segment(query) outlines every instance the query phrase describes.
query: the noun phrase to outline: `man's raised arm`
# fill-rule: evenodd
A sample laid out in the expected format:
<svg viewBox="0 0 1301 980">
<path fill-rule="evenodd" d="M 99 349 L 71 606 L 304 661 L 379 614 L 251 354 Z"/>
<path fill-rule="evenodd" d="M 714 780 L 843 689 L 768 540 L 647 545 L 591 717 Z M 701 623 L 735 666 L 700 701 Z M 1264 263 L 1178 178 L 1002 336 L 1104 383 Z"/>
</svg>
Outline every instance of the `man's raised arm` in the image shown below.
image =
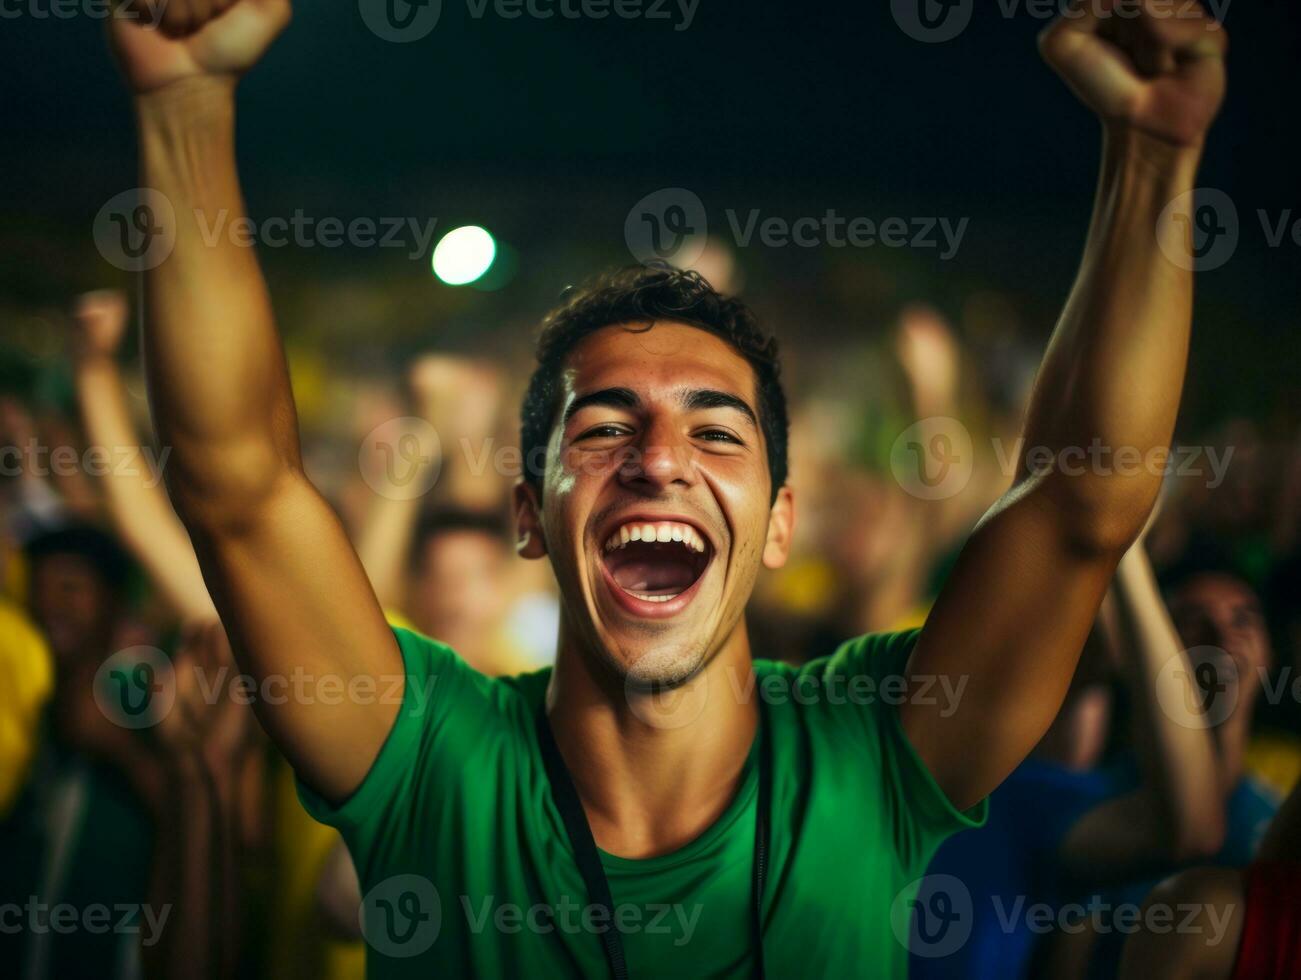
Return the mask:
<svg viewBox="0 0 1301 980">
<path fill-rule="evenodd" d="M 172 450 L 165 474 L 174 505 L 189 530 L 209 587 L 243 669 L 259 681 L 259 718 L 303 778 L 329 799 L 342 800 L 360 783 L 393 725 L 403 670 L 400 653 L 339 520 L 303 474 L 295 413 L 286 364 L 254 249 L 228 235 L 211 236 L 210 229 L 234 227 L 245 214 L 234 161 L 234 91 L 240 75 L 255 63 L 291 18 L 287 0 L 169 0 L 157 30 L 119 10 L 110 23 L 112 45 L 135 96 L 144 186 L 168 200 L 175 215 L 175 241 L 170 256 L 146 273 L 145 358 L 158 441 Z M 370 692 L 366 697 L 338 696 L 340 682 L 344 691 Z"/>
<path fill-rule="evenodd" d="M 1177 414 L 1191 325 L 1192 263 L 1172 262 L 1157 241 L 1166 204 L 1192 190 L 1203 140 L 1223 98 L 1225 32 L 1197 6 L 1146 0 L 1079 0 L 1040 38 L 1044 56 L 1105 125 L 1102 173 L 1081 270 L 1041 367 L 1026 423 L 1019 478 L 974 531 L 926 624 L 910 662 L 910 674 L 960 676 L 967 681 L 959 707 L 946 718 L 932 705 L 909 702 L 900 708 L 904 730 L 952 802 L 966 807 L 989 793 L 1030 753 L 1060 708 L 1082 646 L 1116 563 L 1141 530 L 1160 487 L 1162 468 L 1151 459 L 1168 448 Z"/>
</svg>

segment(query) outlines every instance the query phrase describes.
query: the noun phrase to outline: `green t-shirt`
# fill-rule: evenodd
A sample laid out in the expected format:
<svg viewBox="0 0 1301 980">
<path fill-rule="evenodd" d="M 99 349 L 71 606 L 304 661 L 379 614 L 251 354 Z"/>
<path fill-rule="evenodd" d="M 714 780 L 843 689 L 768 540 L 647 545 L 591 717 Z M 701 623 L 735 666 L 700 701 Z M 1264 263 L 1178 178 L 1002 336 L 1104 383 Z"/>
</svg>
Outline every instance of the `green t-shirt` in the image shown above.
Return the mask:
<svg viewBox="0 0 1301 980">
<path fill-rule="evenodd" d="M 607 925 L 594 914 L 549 786 L 536 738 L 535 719 L 549 679 L 549 669 L 513 678 L 490 679 L 472 670 L 446 646 L 398 628 L 408 678 L 404 702 L 388 739 L 358 791 L 336 808 L 300 786 L 304 804 L 317 819 L 341 829 L 360 875 L 370 978 L 608 977 L 600 933 Z M 985 803 L 963 814 L 952 807 L 902 733 L 889 679 L 900 677 L 917 632 L 863 636 L 800 668 L 768 661 L 754 663 L 772 745 L 774 778 L 768 879 L 763 900 L 763 943 L 768 977 L 904 977 L 911 897 L 937 845 L 952 832 L 983 823 Z M 601 853 L 632 979 L 753 976 L 750 900 L 757 784 L 757 749 L 752 749 L 739 790 L 725 813 L 703 835 L 672 854 L 638 861 Z"/>
</svg>

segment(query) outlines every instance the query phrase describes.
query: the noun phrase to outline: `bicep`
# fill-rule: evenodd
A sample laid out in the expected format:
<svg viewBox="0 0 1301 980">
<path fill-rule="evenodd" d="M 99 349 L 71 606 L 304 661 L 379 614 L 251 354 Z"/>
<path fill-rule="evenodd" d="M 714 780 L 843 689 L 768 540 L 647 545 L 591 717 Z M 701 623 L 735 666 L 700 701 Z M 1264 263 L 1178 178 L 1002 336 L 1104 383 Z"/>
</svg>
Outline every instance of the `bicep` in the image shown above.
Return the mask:
<svg viewBox="0 0 1301 980">
<path fill-rule="evenodd" d="M 305 782 L 327 799 L 342 800 L 361 783 L 390 731 L 400 705 L 404 671 L 400 650 L 337 515 L 306 479 L 294 474 L 283 479 L 261 504 L 234 526 L 193 531 L 203 573 L 241 666 L 257 684 L 253 703 L 261 722 Z"/>
<path fill-rule="evenodd" d="M 956 709 L 947 712 L 928 699 L 907 699 L 900 709 L 903 728 L 932 773 L 958 807 L 969 806 L 991 792 L 1033 749 L 1059 710 L 1118 556 L 1078 548 L 1058 506 L 1030 484 L 1014 489 L 995 506 L 968 540 L 922 631 L 907 670 L 914 680 L 939 677 L 961 692 Z"/>
</svg>

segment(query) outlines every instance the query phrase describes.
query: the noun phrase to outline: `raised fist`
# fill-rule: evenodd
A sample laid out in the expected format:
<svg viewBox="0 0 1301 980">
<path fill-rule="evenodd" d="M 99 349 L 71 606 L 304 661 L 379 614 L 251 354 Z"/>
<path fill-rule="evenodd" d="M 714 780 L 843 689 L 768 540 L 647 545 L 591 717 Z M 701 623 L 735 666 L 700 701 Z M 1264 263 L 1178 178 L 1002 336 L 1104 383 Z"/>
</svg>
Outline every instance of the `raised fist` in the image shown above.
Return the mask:
<svg viewBox="0 0 1301 980">
<path fill-rule="evenodd" d="M 1222 102 L 1225 90 L 1226 31 L 1195 1 L 1173 3 L 1168 0 L 1073 0 L 1070 8 L 1039 37 L 1042 55 L 1079 97 L 1108 124 L 1127 127 L 1177 147 L 1199 147 Z"/>
<path fill-rule="evenodd" d="M 126 0 L 116 6 L 108 23 L 112 47 L 132 90 L 141 94 L 161 89 L 186 79 L 204 76 L 234 80 L 254 65 L 291 19 L 290 0 Z"/>
<path fill-rule="evenodd" d="M 113 356 L 118 350 L 125 334 L 128 312 L 126 297 L 121 291 L 105 290 L 85 294 L 79 298 L 73 316 L 77 330 L 77 347 L 79 356 Z"/>
</svg>

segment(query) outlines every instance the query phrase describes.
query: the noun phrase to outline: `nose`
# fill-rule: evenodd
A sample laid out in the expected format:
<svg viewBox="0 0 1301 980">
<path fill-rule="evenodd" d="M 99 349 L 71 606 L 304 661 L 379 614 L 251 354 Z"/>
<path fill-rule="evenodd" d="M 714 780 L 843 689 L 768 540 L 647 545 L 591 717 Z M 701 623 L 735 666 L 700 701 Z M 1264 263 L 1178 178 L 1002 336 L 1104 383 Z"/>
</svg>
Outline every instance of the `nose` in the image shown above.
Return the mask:
<svg viewBox="0 0 1301 980">
<path fill-rule="evenodd" d="M 645 492 L 656 492 L 675 486 L 680 488 L 692 486 L 696 480 L 696 468 L 692 446 L 669 420 L 657 419 L 648 424 L 639 440 L 632 446 L 619 471 L 620 480 L 625 486 Z"/>
</svg>

